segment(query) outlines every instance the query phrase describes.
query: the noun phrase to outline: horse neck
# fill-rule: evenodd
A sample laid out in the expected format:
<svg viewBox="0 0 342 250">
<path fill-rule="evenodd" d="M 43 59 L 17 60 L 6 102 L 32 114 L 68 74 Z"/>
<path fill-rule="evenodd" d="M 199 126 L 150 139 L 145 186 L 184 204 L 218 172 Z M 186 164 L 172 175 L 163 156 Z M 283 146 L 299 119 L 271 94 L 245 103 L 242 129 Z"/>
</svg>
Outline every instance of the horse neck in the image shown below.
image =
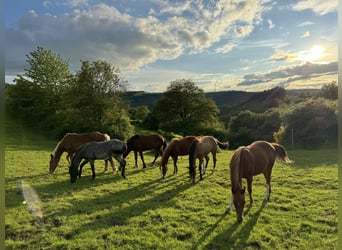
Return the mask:
<svg viewBox="0 0 342 250">
<path fill-rule="evenodd" d="M 173 145 L 174 144 L 169 144 L 165 149 L 163 152 L 161 161 L 161 165 L 164 166 L 167 164 L 169 158 L 171 153 L 170 153 L 172 149 Z"/>
<path fill-rule="evenodd" d="M 60 160 L 61 156 L 65 150 L 63 146 L 63 142 L 61 142 L 63 141 L 59 142 L 53 152 L 53 157 L 54 161 L 58 161 L 57 162 Z"/>
<path fill-rule="evenodd" d="M 77 153 L 76 151 L 76 153 L 72 160 L 70 168 L 71 167 L 72 169 L 72 167 L 74 168 L 78 168 L 78 167 L 80 163 L 82 158 L 79 150 Z"/>
<path fill-rule="evenodd" d="M 241 181 L 242 178 L 244 173 L 244 169 L 245 163 L 242 156 L 244 152 L 244 148 L 241 148 L 236 151 L 231 160 L 231 164 L 230 168 L 231 174 L 231 179 L 232 187 L 235 188 L 242 188 Z"/>
</svg>

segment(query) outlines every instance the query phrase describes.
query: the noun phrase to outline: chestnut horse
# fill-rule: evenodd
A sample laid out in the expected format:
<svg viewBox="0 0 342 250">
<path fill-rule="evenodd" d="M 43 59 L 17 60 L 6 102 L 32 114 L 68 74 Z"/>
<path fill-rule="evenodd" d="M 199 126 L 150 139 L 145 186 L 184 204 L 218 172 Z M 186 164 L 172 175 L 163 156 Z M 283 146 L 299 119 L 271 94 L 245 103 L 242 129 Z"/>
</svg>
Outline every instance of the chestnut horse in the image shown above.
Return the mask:
<svg viewBox="0 0 342 250">
<path fill-rule="evenodd" d="M 153 166 L 155 162 L 159 155 L 162 155 L 162 151 L 165 149 L 166 145 L 167 145 L 166 140 L 163 136 L 157 134 L 145 135 L 137 134 L 133 136 L 127 141 L 127 150 L 122 157 L 126 158 L 131 151 L 134 151 L 135 163 L 135 167 L 138 167 L 137 158 L 137 154 L 139 153 L 141 160 L 143 164 L 143 168 L 146 168 L 146 164 L 145 164 L 143 155 L 143 151 L 150 150 L 154 150 L 155 152 L 155 157 L 152 163 Z"/>
<path fill-rule="evenodd" d="M 161 163 L 160 167 L 162 175 L 162 178 L 166 178 L 165 177 L 167 170 L 167 163 L 170 156 L 172 157 L 174 166 L 174 170 L 173 174 L 177 174 L 178 170 L 177 164 L 178 156 L 188 155 L 189 154 L 190 146 L 193 141 L 196 137 L 197 136 L 185 136 L 187 137 L 179 138 L 173 138 L 167 146 L 164 151 L 162 156 Z"/>
<path fill-rule="evenodd" d="M 53 173 L 58 166 L 61 156 L 64 152 L 68 152 L 66 158 L 70 165 L 72 160 L 73 156 L 78 149 L 86 143 L 94 141 L 97 142 L 106 141 L 110 140 L 110 136 L 106 134 L 103 134 L 95 130 L 94 132 L 78 134 L 79 133 L 68 133 L 59 141 L 50 157 L 51 157 L 50 162 L 50 168 L 48 172 Z M 112 159 L 108 159 L 111 163 L 113 170 L 114 168 Z M 106 165 L 105 170 L 107 170 L 107 160 Z"/>
<path fill-rule="evenodd" d="M 196 172 L 195 167 L 195 162 L 198 157 L 199 161 L 199 164 L 200 180 L 202 180 L 202 172 L 203 158 L 207 159 L 206 160 L 206 166 L 205 164 L 203 171 L 204 175 L 208 164 L 209 158 L 208 154 L 211 152 L 212 153 L 213 161 L 213 172 L 214 172 L 216 165 L 216 160 L 217 147 L 218 145 L 220 149 L 225 149 L 229 147 L 229 142 L 221 142 L 217 139 L 211 136 L 203 136 L 194 139 L 190 147 L 189 156 L 189 168 L 190 180 L 193 184 L 195 181 Z"/>
<path fill-rule="evenodd" d="M 262 173 L 266 180 L 266 186 L 265 201 L 269 201 L 271 190 L 271 185 L 270 185 L 272 169 L 276 159 L 288 163 L 294 162 L 289 159 L 285 148 L 281 145 L 274 143 L 270 143 L 266 141 L 256 141 L 249 145 L 238 148 L 233 155 L 230 162 L 230 169 L 231 187 L 232 195 L 230 203 L 226 210 L 229 211 L 234 203 L 238 223 L 242 221 L 243 212 L 245 201 L 244 192 L 245 194 L 245 187 L 242 187 L 242 178 L 247 179 L 247 184 L 250 202 L 249 208 L 251 207 L 253 202 L 252 195 L 252 181 L 254 176 Z"/>
</svg>

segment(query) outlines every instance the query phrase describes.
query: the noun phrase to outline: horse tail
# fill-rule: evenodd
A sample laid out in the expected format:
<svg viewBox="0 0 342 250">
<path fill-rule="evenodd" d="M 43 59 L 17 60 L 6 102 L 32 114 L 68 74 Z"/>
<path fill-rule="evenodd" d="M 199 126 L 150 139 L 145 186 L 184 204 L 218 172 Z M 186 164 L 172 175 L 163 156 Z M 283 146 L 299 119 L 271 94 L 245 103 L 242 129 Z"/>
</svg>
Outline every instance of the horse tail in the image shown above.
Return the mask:
<svg viewBox="0 0 342 250">
<path fill-rule="evenodd" d="M 220 141 L 216 139 L 216 142 L 220 149 L 227 149 L 229 146 L 229 142 L 228 141 L 226 142 L 220 142 Z"/>
<path fill-rule="evenodd" d="M 285 148 L 281 145 L 276 143 L 272 143 L 272 144 L 275 149 L 275 151 L 277 158 L 278 159 L 286 163 L 293 163 L 293 161 L 289 159 Z"/>
<path fill-rule="evenodd" d="M 194 169 L 195 167 L 195 155 L 196 149 L 198 142 L 199 141 L 195 140 L 191 143 L 189 153 L 189 167 L 190 169 Z"/>
</svg>

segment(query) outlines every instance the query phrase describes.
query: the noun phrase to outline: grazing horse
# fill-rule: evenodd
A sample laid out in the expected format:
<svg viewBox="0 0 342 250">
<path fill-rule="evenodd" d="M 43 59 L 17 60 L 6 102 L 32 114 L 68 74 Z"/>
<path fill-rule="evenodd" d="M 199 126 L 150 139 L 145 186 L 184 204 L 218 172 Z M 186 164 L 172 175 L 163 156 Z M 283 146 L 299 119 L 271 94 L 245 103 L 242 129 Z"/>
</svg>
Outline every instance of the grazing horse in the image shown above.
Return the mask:
<svg viewBox="0 0 342 250">
<path fill-rule="evenodd" d="M 173 174 L 177 174 L 178 170 L 177 164 L 178 156 L 188 155 L 189 154 L 190 146 L 193 141 L 196 137 L 197 136 L 185 136 L 187 137 L 179 138 L 173 138 L 167 146 L 164 151 L 162 156 L 160 168 L 162 173 L 162 178 L 166 178 L 165 177 L 167 170 L 167 163 L 170 156 L 172 157 L 174 165 L 174 170 Z"/>
<path fill-rule="evenodd" d="M 294 162 L 289 159 L 285 148 L 281 145 L 274 143 L 270 143 L 266 141 L 256 141 L 249 145 L 238 148 L 233 155 L 230 162 L 230 169 L 231 187 L 232 195 L 230 203 L 226 210 L 229 211 L 234 203 L 238 223 L 242 221 L 243 212 L 245 201 L 244 192 L 245 194 L 245 187 L 242 187 L 242 178 L 247 179 L 247 184 L 251 208 L 253 202 L 252 195 L 252 181 L 254 176 L 262 173 L 266 180 L 266 186 L 265 201 L 269 201 L 271 190 L 271 185 L 270 185 L 272 169 L 275 161 L 277 159 L 287 163 Z"/>
<path fill-rule="evenodd" d="M 79 133 L 68 133 L 59 141 L 50 157 L 51 157 L 50 162 L 50 168 L 48 172 L 53 173 L 58 166 L 61 156 L 64 152 L 68 152 L 66 158 L 69 163 L 70 164 L 74 154 L 78 149 L 86 143 L 91 142 L 98 142 L 111 140 L 109 135 L 100 133 L 101 132 L 94 131 L 94 132 L 78 134 Z M 114 170 L 114 166 L 111 157 L 109 160 Z M 107 160 L 106 165 L 105 169 L 107 169 Z"/>
<path fill-rule="evenodd" d="M 213 172 L 214 172 L 216 165 L 216 160 L 217 147 L 218 145 L 220 149 L 225 149 L 229 147 L 229 142 L 221 142 L 215 138 L 211 136 L 204 136 L 194 139 L 190 147 L 189 156 L 189 168 L 190 180 L 193 184 L 195 181 L 196 172 L 195 167 L 195 162 L 198 157 L 199 161 L 199 164 L 200 180 L 202 180 L 202 172 L 203 158 L 207 159 L 206 160 L 206 164 L 204 168 L 203 174 L 205 174 L 209 159 L 208 155 L 211 151 L 213 158 Z"/>
<path fill-rule="evenodd" d="M 123 141 L 117 139 L 113 139 L 103 142 L 90 142 L 81 147 L 76 153 L 72 160 L 69 170 L 71 184 L 75 182 L 77 178 L 77 176 L 81 177 L 82 169 L 86 163 L 90 162 L 92 173 L 92 179 L 96 178 L 95 177 L 94 161 L 99 159 L 104 160 L 114 157 L 120 164 L 121 173 L 123 178 L 125 178 L 125 169 L 126 161 L 122 158 L 123 153 L 127 150 L 127 146 Z M 78 167 L 80 164 L 80 169 L 78 172 Z M 80 162 L 84 159 L 82 163 Z"/>
<path fill-rule="evenodd" d="M 139 153 L 141 160 L 143 164 L 143 168 L 146 168 L 146 165 L 144 161 L 143 152 L 144 151 L 153 149 L 155 152 L 155 157 L 152 163 L 153 166 L 158 156 L 161 155 L 166 146 L 167 145 L 166 140 L 163 136 L 157 134 L 145 135 L 137 134 L 133 136 L 127 141 L 127 150 L 122 157 L 126 158 L 131 151 L 134 151 L 135 161 L 135 167 L 138 167 L 137 158 L 137 153 Z"/>
</svg>

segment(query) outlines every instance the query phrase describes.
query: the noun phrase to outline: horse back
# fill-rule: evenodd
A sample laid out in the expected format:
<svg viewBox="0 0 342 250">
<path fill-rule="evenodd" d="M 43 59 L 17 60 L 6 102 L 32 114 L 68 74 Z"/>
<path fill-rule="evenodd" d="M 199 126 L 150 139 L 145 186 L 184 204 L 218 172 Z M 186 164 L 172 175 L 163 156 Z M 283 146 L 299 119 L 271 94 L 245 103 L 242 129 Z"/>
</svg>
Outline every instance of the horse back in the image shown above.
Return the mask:
<svg viewBox="0 0 342 250">
<path fill-rule="evenodd" d="M 271 143 L 264 141 L 257 141 L 248 146 L 248 148 L 253 155 L 253 159 L 256 173 L 260 173 L 265 171 L 269 168 L 272 167 L 275 161 L 276 157 L 276 153 L 274 148 Z"/>
<path fill-rule="evenodd" d="M 109 135 L 100 133 L 101 132 L 95 131 L 94 132 L 77 134 L 78 133 L 67 133 L 64 137 L 62 143 L 61 143 L 66 150 L 75 151 L 79 149 L 80 147 L 86 143 L 91 142 L 98 142 L 107 141 L 110 139 Z"/>
<path fill-rule="evenodd" d="M 164 137 L 158 134 L 144 135 L 137 134 L 133 136 L 127 141 L 128 150 L 133 150 L 143 150 L 141 151 L 160 148 L 162 146 L 166 147 L 166 141 Z"/>
</svg>

